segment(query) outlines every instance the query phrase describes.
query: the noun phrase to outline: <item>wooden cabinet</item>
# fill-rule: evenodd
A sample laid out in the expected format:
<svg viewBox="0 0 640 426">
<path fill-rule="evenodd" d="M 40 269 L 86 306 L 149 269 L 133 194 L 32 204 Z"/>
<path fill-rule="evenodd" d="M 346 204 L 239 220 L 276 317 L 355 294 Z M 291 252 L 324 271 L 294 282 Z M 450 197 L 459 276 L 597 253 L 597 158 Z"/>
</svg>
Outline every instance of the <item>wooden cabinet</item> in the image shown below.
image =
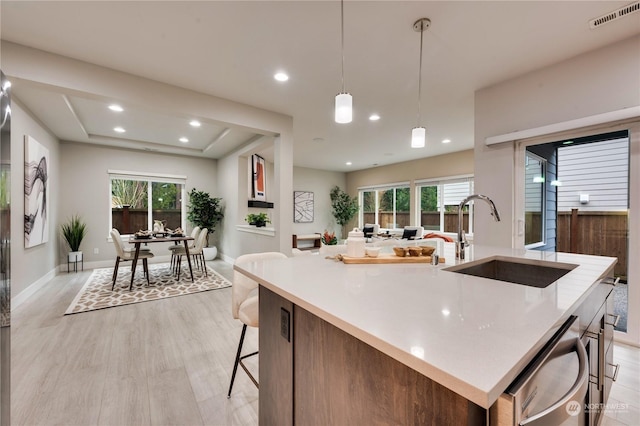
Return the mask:
<svg viewBox="0 0 640 426">
<path fill-rule="evenodd" d="M 486 410 L 314 315 L 261 286 L 260 291 L 260 425 L 371 424 L 466 424 L 481 425 L 486 423 Z M 290 342 L 284 338 L 285 331 L 282 308 L 290 312 L 289 322 Z"/>
</svg>

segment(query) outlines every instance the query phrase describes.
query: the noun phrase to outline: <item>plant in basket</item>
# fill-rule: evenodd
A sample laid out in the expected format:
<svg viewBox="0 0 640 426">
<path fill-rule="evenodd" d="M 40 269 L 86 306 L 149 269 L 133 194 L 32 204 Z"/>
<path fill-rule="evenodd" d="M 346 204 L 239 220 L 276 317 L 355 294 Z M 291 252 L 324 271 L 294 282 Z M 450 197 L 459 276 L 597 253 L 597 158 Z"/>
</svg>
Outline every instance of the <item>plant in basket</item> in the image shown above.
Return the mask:
<svg viewBox="0 0 640 426">
<path fill-rule="evenodd" d="M 334 232 L 330 233 L 329 232 L 325 230 L 324 234 L 321 237 L 321 242 L 325 245 L 337 245 L 338 241 L 336 236 Z"/>
</svg>

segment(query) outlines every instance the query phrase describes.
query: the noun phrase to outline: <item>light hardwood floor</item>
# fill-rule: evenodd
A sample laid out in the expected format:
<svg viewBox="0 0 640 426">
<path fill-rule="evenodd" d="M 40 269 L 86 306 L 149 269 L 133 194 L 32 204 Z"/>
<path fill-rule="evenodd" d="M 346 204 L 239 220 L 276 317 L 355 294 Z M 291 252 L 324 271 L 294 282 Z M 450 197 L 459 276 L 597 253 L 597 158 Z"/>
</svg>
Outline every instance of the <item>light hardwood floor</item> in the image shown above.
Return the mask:
<svg viewBox="0 0 640 426">
<path fill-rule="evenodd" d="M 225 398 L 242 323 L 232 319 L 230 312 L 231 288 L 67 316 L 63 313 L 92 271 L 61 274 L 12 313 L 12 425 L 258 425 L 258 390 L 239 368 L 231 399 Z M 640 426 L 640 349 L 616 344 L 614 361 L 621 364 L 618 380 L 613 386 L 609 403 L 610 409 L 602 424 Z M 220 260 L 207 263 L 229 279 L 232 275 L 232 266 Z M 257 349 L 257 330 L 249 329 L 245 345 L 247 351 Z M 257 373 L 255 356 L 250 368 Z"/>
<path fill-rule="evenodd" d="M 232 368 L 242 324 L 230 316 L 231 288 L 67 316 L 62 315 L 90 274 L 86 271 L 81 273 L 61 274 L 12 313 L 12 425 L 200 425 L 257 425 L 258 390 L 239 368 L 231 399 L 226 398 Z M 233 267 L 222 261 L 207 263 L 230 280 Z M 244 344 L 247 351 L 257 349 L 257 330 L 249 330 Z M 250 365 L 257 374 L 257 361 Z"/>
</svg>

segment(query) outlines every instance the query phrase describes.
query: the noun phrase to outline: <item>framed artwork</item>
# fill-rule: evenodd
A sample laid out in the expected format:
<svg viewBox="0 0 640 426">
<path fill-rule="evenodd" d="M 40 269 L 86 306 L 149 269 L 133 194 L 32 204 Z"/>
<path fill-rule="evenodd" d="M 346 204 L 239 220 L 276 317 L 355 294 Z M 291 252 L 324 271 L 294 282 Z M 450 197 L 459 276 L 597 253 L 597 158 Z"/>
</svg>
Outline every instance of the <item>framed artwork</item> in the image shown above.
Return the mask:
<svg viewBox="0 0 640 426">
<path fill-rule="evenodd" d="M 252 186 L 251 197 L 253 200 L 257 200 L 266 201 L 266 175 L 265 160 L 261 156 L 254 154 L 252 157 Z"/>
<path fill-rule="evenodd" d="M 49 209 L 48 188 L 48 176 L 49 150 L 33 138 L 29 136 L 25 136 L 25 157 L 24 200 L 25 205 L 24 220 L 24 230 L 25 248 L 33 247 L 48 242 L 49 226 L 49 222 L 48 213 Z"/>
<path fill-rule="evenodd" d="M 294 223 L 308 223 L 313 222 L 314 218 L 314 193 L 306 191 L 294 191 Z"/>
</svg>

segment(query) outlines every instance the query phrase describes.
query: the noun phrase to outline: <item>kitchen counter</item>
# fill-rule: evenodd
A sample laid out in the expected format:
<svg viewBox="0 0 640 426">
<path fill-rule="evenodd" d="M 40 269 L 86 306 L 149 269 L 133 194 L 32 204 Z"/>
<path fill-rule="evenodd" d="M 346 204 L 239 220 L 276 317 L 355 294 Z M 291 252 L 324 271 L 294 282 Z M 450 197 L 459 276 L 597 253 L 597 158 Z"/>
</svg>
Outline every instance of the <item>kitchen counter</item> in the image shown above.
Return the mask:
<svg viewBox="0 0 640 426">
<path fill-rule="evenodd" d="M 435 266 L 427 264 L 362 264 L 348 265 L 316 255 L 253 263 L 234 268 L 258 281 L 264 287 L 425 376 L 484 408 L 489 408 L 562 323 L 568 318 L 595 287 L 600 279 L 610 273 L 616 262 L 616 258 L 562 253 L 518 250 L 474 245 L 467 249 L 467 260 L 454 260 L 452 252 L 440 253 L 448 262 Z M 579 266 L 546 288 L 537 288 L 444 271 L 447 267 L 495 255 L 574 264 Z"/>
</svg>

